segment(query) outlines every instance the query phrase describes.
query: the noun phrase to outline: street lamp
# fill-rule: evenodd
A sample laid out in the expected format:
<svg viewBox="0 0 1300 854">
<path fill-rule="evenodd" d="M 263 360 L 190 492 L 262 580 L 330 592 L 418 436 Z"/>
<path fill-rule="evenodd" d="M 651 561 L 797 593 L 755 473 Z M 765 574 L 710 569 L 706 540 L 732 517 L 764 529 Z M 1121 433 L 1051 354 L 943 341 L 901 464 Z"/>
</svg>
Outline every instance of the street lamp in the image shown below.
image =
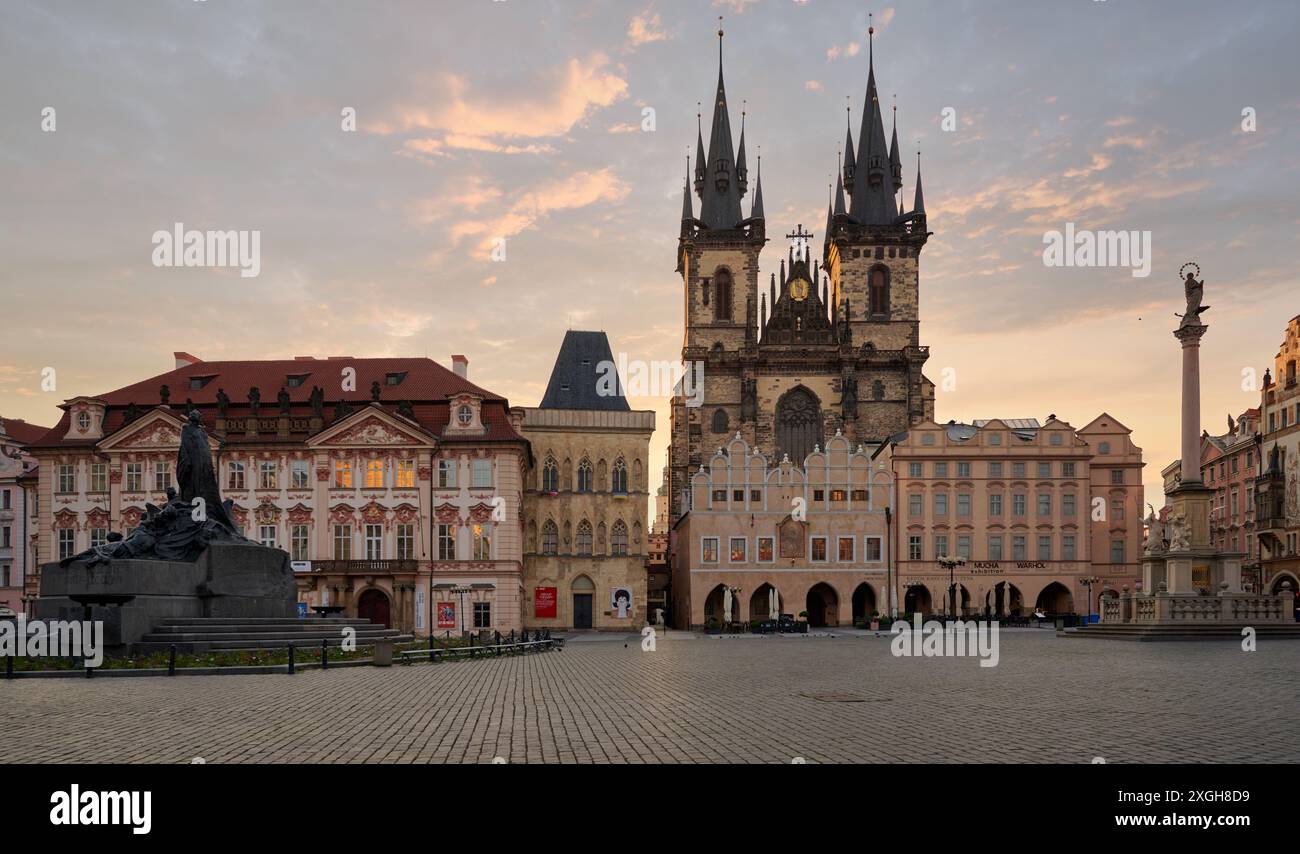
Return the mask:
<svg viewBox="0 0 1300 854">
<path fill-rule="evenodd" d="M 965 559 L 958 556 L 944 555 L 938 557 L 938 563 L 949 570 L 950 578 L 949 590 L 950 598 L 950 614 L 955 617 L 957 612 L 956 593 L 956 587 L 954 573 L 956 567 L 960 565 L 965 565 Z"/>
<path fill-rule="evenodd" d="M 1078 579 L 1079 583 L 1087 585 L 1087 612 L 1086 621 L 1091 622 L 1092 606 L 1092 585 L 1101 581 L 1098 576 L 1082 576 Z"/>
</svg>

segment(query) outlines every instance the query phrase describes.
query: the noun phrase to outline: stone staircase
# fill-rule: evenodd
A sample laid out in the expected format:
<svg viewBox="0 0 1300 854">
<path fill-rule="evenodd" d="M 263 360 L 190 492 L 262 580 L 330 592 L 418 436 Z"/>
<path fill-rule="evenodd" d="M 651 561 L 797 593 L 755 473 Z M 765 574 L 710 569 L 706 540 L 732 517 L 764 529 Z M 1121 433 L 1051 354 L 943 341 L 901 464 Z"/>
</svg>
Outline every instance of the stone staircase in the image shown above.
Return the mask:
<svg viewBox="0 0 1300 854">
<path fill-rule="evenodd" d="M 1210 623 L 1153 624 L 1107 623 L 1102 622 L 1082 627 L 1057 631 L 1057 637 L 1104 639 L 1135 641 L 1169 641 L 1242 640 L 1242 628 L 1248 624 Z M 1261 623 L 1249 626 L 1254 629 L 1258 640 L 1286 639 L 1300 640 L 1300 623 Z"/>
<path fill-rule="evenodd" d="M 132 650 L 139 654 L 166 652 L 174 643 L 178 652 L 191 653 L 232 650 L 282 649 L 293 643 L 296 648 L 319 648 L 324 640 L 331 647 L 340 646 L 344 640 L 344 628 L 354 628 L 356 644 L 360 648 L 381 639 L 398 643 L 414 640 L 411 636 L 361 618 L 327 617 L 291 618 L 171 618 L 159 620 Z"/>
</svg>

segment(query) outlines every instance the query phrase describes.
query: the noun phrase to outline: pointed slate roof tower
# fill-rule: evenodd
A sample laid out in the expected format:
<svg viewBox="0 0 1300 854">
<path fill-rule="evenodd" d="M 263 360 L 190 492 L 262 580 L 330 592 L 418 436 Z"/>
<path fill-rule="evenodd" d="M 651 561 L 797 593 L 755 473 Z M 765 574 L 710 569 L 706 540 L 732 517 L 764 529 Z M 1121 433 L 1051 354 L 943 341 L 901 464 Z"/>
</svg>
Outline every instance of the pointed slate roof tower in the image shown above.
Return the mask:
<svg viewBox="0 0 1300 854">
<path fill-rule="evenodd" d="M 718 77 L 707 157 L 702 164 L 696 161 L 696 189 L 701 198 L 700 222 L 708 228 L 718 230 L 738 228 L 743 218 L 740 202 L 746 188 L 742 172 L 743 162 L 739 162 L 733 146 L 722 64 L 722 45 L 723 31 L 719 28 L 719 54 Z M 702 139 L 696 151 L 702 151 Z"/>
<path fill-rule="evenodd" d="M 611 349 L 605 332 L 568 330 L 556 358 L 547 388 L 539 407 L 543 409 L 569 409 L 623 411 L 630 410 L 621 381 L 616 372 L 608 377 L 602 370 L 602 363 L 613 364 Z"/>
<path fill-rule="evenodd" d="M 889 153 L 886 143 L 876 81 L 874 74 L 874 26 L 870 29 L 869 64 L 869 77 L 853 178 L 850 193 L 852 200 L 849 213 L 853 220 L 862 224 L 890 224 L 897 215 L 893 192 L 889 185 L 888 167 Z"/>
</svg>

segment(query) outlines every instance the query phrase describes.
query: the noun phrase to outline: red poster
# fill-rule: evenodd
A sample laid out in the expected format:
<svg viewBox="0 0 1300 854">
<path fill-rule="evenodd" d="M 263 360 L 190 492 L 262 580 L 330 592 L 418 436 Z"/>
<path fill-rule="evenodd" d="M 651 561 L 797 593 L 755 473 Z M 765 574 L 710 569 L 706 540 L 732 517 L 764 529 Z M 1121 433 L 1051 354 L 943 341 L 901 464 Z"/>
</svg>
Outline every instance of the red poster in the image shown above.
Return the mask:
<svg viewBox="0 0 1300 854">
<path fill-rule="evenodd" d="M 437 605 L 437 628 L 457 628 L 456 613 L 456 604 L 453 602 L 439 602 Z"/>
<path fill-rule="evenodd" d="M 535 591 L 535 618 L 557 618 L 557 587 L 537 587 Z"/>
</svg>

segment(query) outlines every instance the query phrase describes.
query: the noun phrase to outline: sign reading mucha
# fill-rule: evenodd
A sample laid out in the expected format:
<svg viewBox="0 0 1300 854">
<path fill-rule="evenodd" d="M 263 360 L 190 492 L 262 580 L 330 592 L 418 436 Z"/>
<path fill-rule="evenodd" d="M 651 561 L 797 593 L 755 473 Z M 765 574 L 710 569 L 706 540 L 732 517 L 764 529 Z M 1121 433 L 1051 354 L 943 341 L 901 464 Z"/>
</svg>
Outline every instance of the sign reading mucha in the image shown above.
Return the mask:
<svg viewBox="0 0 1300 854">
<path fill-rule="evenodd" d="M 803 558 L 805 554 L 806 535 L 805 537 L 806 523 L 797 521 L 788 516 L 778 526 L 779 556 L 783 558 Z"/>
</svg>

